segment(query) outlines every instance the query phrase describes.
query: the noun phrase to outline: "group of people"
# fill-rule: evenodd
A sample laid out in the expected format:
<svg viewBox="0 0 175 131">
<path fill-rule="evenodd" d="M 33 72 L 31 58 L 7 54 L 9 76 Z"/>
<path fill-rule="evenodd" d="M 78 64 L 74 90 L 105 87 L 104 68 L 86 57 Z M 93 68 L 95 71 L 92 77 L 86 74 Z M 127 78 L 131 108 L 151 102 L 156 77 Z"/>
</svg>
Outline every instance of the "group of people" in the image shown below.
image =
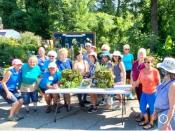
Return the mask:
<svg viewBox="0 0 175 131">
<path fill-rule="evenodd" d="M 75 55 L 75 60 L 68 59 L 68 50 L 64 48 L 59 49 L 58 52 L 53 50 L 49 51 L 46 56 L 45 48 L 41 47 L 38 50 L 38 55 L 29 57 L 28 62 L 23 64 L 20 59 L 15 59 L 12 61 L 12 65 L 4 75 L 3 79 L 0 84 L 0 95 L 10 104 L 12 104 L 8 118 L 9 121 L 14 121 L 24 118 L 17 113 L 24 103 L 27 113 L 30 111 L 29 106 L 31 100 L 34 104 L 34 111 L 37 111 L 38 92 L 45 98 L 47 105 L 46 113 L 50 113 L 52 111 L 52 107 L 62 103 L 60 103 L 60 94 L 47 94 L 44 92 L 48 89 L 55 89 L 59 87 L 59 81 L 61 78 L 61 72 L 66 69 L 79 70 L 84 78 L 90 78 L 94 77 L 95 70 L 97 69 L 99 65 L 103 65 L 112 72 L 113 72 L 115 84 L 132 84 L 132 89 L 135 90 L 139 103 L 140 108 L 142 115 L 140 116 L 136 116 L 136 120 L 141 127 L 142 125 L 144 129 L 150 129 L 154 126 L 154 121 L 156 118 L 160 119 L 158 122 L 159 129 L 175 129 L 175 97 L 173 96 L 175 92 L 175 58 L 165 58 L 163 62 L 157 65 L 158 68 L 161 68 L 161 72 L 164 76 L 162 84 L 159 72 L 154 66 L 154 57 L 146 55 L 146 50 L 143 48 L 139 48 L 137 56 L 137 60 L 134 61 L 134 56 L 130 52 L 130 46 L 127 44 L 123 46 L 123 54 L 117 50 L 110 54 L 110 48 L 106 43 L 101 47 L 101 51 L 98 55 L 94 47 L 91 43 L 86 43 L 85 48 L 86 52 L 84 54 L 81 50 L 74 53 Z M 91 99 L 90 103 L 93 105 L 87 111 L 91 113 L 97 111 L 97 101 L 98 95 L 94 94 L 89 94 Z M 71 110 L 71 94 L 63 94 L 64 100 L 67 111 Z M 79 104 L 82 108 L 88 103 L 86 94 L 79 94 L 78 97 Z M 166 113 L 167 119 L 162 121 L 161 117 L 162 113 Z M 109 103 L 106 103 L 106 107 L 109 108 L 110 107 Z M 121 96 L 117 95 L 120 99 L 119 106 L 121 102 Z M 147 106 L 149 106 L 149 115 L 148 111 Z"/>
</svg>

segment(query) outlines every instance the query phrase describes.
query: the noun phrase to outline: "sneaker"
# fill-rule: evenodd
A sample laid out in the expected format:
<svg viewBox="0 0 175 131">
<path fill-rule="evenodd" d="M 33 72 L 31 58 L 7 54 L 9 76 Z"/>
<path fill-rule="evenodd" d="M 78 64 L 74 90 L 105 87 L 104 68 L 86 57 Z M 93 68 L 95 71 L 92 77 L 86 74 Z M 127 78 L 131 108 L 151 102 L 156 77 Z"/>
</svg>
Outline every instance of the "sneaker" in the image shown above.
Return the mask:
<svg viewBox="0 0 175 131">
<path fill-rule="evenodd" d="M 92 107 L 88 109 L 88 113 L 93 113 L 97 112 L 97 108 Z"/>
<path fill-rule="evenodd" d="M 8 116 L 7 121 L 14 121 L 14 122 L 18 121 L 16 117 L 14 116 L 10 117 L 9 118 Z"/>
<path fill-rule="evenodd" d="M 21 114 L 16 114 L 15 116 L 17 120 L 18 121 L 25 118 L 23 117 L 25 116 L 19 115 Z"/>
</svg>

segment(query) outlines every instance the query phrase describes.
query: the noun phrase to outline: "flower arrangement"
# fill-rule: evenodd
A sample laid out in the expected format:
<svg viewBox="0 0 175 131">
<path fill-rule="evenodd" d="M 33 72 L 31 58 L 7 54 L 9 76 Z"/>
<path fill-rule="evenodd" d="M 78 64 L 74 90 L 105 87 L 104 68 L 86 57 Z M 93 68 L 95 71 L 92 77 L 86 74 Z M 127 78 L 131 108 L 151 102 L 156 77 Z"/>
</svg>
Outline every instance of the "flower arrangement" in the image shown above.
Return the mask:
<svg viewBox="0 0 175 131">
<path fill-rule="evenodd" d="M 80 86 L 80 84 L 83 78 L 80 72 L 81 71 L 76 70 L 66 69 L 67 70 L 63 70 L 62 73 L 62 77 L 60 81 L 60 88 L 78 88 L 76 87 Z"/>
<path fill-rule="evenodd" d="M 99 66 L 101 67 L 95 72 L 95 78 L 94 78 L 96 86 L 100 88 L 109 88 L 113 87 L 114 83 L 114 79 L 112 71 L 103 66 Z"/>
</svg>

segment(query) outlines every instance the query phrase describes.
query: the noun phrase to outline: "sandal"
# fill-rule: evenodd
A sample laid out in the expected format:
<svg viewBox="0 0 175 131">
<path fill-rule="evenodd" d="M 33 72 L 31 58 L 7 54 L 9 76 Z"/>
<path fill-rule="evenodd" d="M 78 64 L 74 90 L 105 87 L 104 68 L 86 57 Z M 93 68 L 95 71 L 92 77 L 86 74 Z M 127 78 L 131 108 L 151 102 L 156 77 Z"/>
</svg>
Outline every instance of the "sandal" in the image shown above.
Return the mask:
<svg viewBox="0 0 175 131">
<path fill-rule="evenodd" d="M 141 122 L 145 120 L 139 116 L 140 117 L 136 117 L 135 120 L 137 122 Z"/>
<path fill-rule="evenodd" d="M 144 126 L 150 123 L 148 122 L 146 122 L 142 121 L 137 124 L 140 126 Z"/>
<path fill-rule="evenodd" d="M 149 123 L 147 124 L 144 126 L 143 125 L 143 129 L 148 130 L 152 129 L 152 128 L 155 126 Z"/>
</svg>

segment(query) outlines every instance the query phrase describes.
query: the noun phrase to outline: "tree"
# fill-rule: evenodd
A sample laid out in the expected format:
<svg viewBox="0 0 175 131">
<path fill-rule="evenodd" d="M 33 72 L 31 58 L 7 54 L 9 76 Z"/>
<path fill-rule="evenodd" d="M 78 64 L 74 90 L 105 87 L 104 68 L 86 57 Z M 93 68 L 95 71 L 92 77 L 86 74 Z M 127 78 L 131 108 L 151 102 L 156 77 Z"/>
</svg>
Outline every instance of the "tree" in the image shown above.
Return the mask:
<svg viewBox="0 0 175 131">
<path fill-rule="evenodd" d="M 158 11 L 157 13 L 158 5 L 158 0 L 151 0 L 151 26 L 152 32 L 156 34 L 157 36 L 158 34 Z"/>
</svg>

